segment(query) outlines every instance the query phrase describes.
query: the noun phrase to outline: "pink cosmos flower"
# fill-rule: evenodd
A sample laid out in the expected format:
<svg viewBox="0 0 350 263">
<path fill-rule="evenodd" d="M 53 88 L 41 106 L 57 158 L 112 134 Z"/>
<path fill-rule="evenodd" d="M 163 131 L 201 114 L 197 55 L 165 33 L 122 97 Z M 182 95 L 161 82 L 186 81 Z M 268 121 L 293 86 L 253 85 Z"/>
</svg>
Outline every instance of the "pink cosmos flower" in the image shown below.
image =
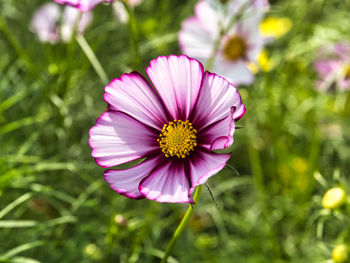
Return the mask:
<svg viewBox="0 0 350 263">
<path fill-rule="evenodd" d="M 92 13 L 85 13 L 80 16 L 80 12 L 76 9 L 68 6 L 61 11 L 60 7 L 56 4 L 52 3 L 46 3 L 37 10 L 34 14 L 31 23 L 31 29 L 38 37 L 40 41 L 44 42 L 48 42 L 54 44 L 60 41 L 69 42 L 72 37 L 76 26 L 77 34 L 83 34 L 83 33 L 92 20 Z M 78 23 L 78 25 L 76 21 L 79 19 Z"/>
<path fill-rule="evenodd" d="M 321 59 L 315 62 L 314 66 L 319 75 L 321 79 L 317 84 L 317 89 L 321 91 L 331 91 L 335 89 L 346 90 L 350 88 L 350 43 L 339 43 L 328 49 L 321 50 Z"/>
<path fill-rule="evenodd" d="M 204 183 L 213 175 L 223 168 L 231 154 L 218 154 L 211 151 L 226 148 L 232 145 L 236 121 L 244 115 L 245 109 L 236 87 L 220 76 L 203 70 L 201 63 L 184 55 L 180 56 L 172 55 L 168 57 L 161 56 L 150 62 L 150 66 L 146 70 L 147 74 L 153 85 L 154 89 L 142 75 L 137 72 L 123 74 L 120 78 L 112 80 L 105 88 L 104 100 L 108 103 L 108 110 L 97 119 L 95 127 L 91 127 L 89 143 L 92 149 L 92 155 L 101 167 L 111 167 L 142 158 L 147 158 L 139 164 L 131 168 L 122 170 L 110 169 L 105 172 L 105 179 L 118 193 L 134 199 L 146 198 L 160 202 L 193 203 L 192 194 L 196 186 Z"/>
<path fill-rule="evenodd" d="M 80 11 L 85 12 L 89 11 L 92 9 L 97 5 L 103 2 L 106 2 L 111 3 L 115 0 L 53 0 L 56 2 L 60 4 L 66 4 L 79 9 Z"/>
<path fill-rule="evenodd" d="M 264 39 L 259 32 L 259 25 L 264 13 L 269 8 L 267 0 L 255 0 L 251 1 L 247 0 L 230 1 L 224 5 L 220 5 L 210 0 L 203 0 L 195 5 L 195 16 L 189 18 L 182 23 L 182 28 L 179 34 L 179 43 L 183 53 L 194 57 L 203 63 L 207 63 L 209 58 L 215 58 L 211 62 L 213 71 L 223 76 L 227 79 L 236 84 L 251 84 L 254 80 L 254 76 L 247 66 L 248 62 L 255 62 L 262 49 L 264 43 Z M 218 40 L 220 40 L 217 50 L 213 50 Z M 236 23 L 235 20 L 240 16 L 242 17 Z"/>
</svg>

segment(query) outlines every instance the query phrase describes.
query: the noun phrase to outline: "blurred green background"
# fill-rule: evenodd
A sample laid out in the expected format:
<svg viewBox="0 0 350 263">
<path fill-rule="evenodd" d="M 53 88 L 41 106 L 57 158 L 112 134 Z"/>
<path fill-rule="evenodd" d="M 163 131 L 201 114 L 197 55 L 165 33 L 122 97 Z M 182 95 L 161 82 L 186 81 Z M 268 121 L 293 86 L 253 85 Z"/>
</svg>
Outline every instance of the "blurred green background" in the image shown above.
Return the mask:
<svg viewBox="0 0 350 263">
<path fill-rule="evenodd" d="M 322 196 L 330 187 L 341 186 L 349 193 L 350 147 L 350 103 L 349 92 L 333 93 L 319 93 L 314 89 L 318 76 L 312 68 L 320 47 L 343 41 L 350 41 L 350 1 L 338 0 L 277 0 L 272 2 L 268 15 L 287 17 L 294 23 L 289 33 L 266 47 L 275 66 L 271 71 L 258 73 L 254 85 L 238 87 L 248 111 L 238 125 L 229 165 L 235 168 L 226 167 L 208 182 L 220 208 L 217 208 L 208 191 L 204 190 L 189 225 L 176 245 L 169 262 L 233 262 L 241 263 L 277 262 L 331 262 L 331 252 L 337 244 L 350 242 L 349 203 L 335 210 L 324 209 L 321 204 Z M 34 263 L 41 262 L 158 262 L 172 234 L 187 208 L 185 204 L 161 204 L 145 199 L 137 201 L 118 195 L 103 179 L 104 169 L 98 166 L 90 155 L 88 132 L 97 118 L 107 107 L 103 99 L 104 87 L 79 44 L 74 40 L 67 44 L 52 45 L 39 42 L 28 28 L 33 12 L 46 1 L 32 0 L 0 0 L 0 262 Z M 133 10 L 138 34 L 136 42 L 130 39 L 130 25 L 118 22 L 111 7 L 100 5 L 94 9 L 94 21 L 84 35 L 111 80 L 126 72 L 137 69 L 143 74 L 150 60 L 160 55 L 181 54 L 177 42 L 177 34 L 184 19 L 193 14 L 194 1 L 146 0 Z M 138 45 L 141 63 L 133 55 Z"/>
</svg>

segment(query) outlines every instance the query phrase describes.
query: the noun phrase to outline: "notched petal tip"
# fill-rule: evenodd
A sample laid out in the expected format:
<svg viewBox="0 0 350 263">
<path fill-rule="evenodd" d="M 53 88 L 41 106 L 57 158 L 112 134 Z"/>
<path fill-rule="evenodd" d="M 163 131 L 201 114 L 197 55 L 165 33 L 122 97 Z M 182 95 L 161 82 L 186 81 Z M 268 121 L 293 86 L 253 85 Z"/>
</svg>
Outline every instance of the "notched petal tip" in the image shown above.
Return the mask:
<svg viewBox="0 0 350 263">
<path fill-rule="evenodd" d="M 221 154 L 211 153 L 203 151 L 200 151 L 191 161 L 189 166 L 190 170 L 191 178 L 191 187 L 189 190 L 188 195 L 191 196 L 195 188 L 199 185 L 205 184 L 210 177 L 218 173 L 225 166 L 231 155 L 232 154 Z"/>
</svg>

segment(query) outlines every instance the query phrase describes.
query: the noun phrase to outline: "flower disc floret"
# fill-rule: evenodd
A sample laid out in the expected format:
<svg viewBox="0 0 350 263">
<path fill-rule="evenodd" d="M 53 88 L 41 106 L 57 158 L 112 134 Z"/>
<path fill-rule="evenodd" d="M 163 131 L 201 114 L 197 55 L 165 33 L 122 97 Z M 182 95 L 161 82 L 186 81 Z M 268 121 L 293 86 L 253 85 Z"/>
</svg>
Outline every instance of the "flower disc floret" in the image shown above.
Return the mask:
<svg viewBox="0 0 350 263">
<path fill-rule="evenodd" d="M 223 49 L 223 51 L 225 58 L 231 61 L 235 61 L 244 57 L 247 49 L 247 46 L 245 41 L 242 37 L 238 35 L 235 35 L 229 39 L 228 40 L 225 45 Z"/>
<path fill-rule="evenodd" d="M 188 120 L 184 121 L 180 120 L 175 120 L 163 126 L 162 131 L 157 140 L 163 153 L 164 153 L 166 158 L 175 156 L 178 158 L 186 158 L 190 153 L 197 145 L 196 138 L 197 131 L 193 128 L 192 124 Z"/>
</svg>

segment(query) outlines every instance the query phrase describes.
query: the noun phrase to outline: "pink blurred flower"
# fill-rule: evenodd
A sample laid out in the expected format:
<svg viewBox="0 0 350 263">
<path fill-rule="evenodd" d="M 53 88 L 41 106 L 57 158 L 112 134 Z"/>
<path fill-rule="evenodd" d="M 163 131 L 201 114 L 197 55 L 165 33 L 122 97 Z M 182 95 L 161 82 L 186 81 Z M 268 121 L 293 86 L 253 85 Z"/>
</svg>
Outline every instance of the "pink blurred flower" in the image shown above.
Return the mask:
<svg viewBox="0 0 350 263">
<path fill-rule="evenodd" d="M 97 119 L 95 127 L 91 127 L 89 143 L 92 149 L 92 155 L 101 167 L 111 167 L 142 158 L 147 158 L 133 168 L 118 170 L 111 169 L 105 172 L 105 179 L 118 193 L 134 199 L 146 198 L 160 202 L 186 203 L 193 202 L 192 193 L 197 186 L 204 183 L 212 176 L 222 169 L 229 158 L 231 154 L 218 154 L 211 151 L 226 148 L 232 145 L 236 121 L 244 115 L 245 109 L 240 96 L 236 88 L 222 77 L 204 70 L 200 62 L 185 56 L 173 56 L 166 57 L 162 56 L 150 62 L 150 66 L 146 70 L 147 74 L 153 85 L 154 89 L 142 75 L 137 72 L 123 74 L 120 78 L 112 80 L 105 88 L 104 100 L 108 103 L 108 110 Z"/>
<path fill-rule="evenodd" d="M 217 73 L 236 84 L 250 84 L 254 81 L 254 76 L 247 66 L 247 63 L 256 61 L 258 55 L 261 51 L 264 43 L 264 40 L 259 31 L 259 25 L 264 13 L 269 7 L 268 2 L 264 0 L 256 0 L 252 1 L 246 0 L 234 0 L 222 5 L 215 1 L 211 0 L 201 0 L 195 7 L 195 16 L 189 18 L 182 23 L 182 28 L 179 34 L 179 43 L 183 53 L 196 58 L 203 63 L 207 63 L 210 57 L 214 59 L 211 63 L 213 72 Z M 213 54 L 216 43 L 220 39 L 216 53 Z"/>
<path fill-rule="evenodd" d="M 79 9 L 80 11 L 84 12 L 89 11 L 95 7 L 97 5 L 103 2 L 106 2 L 111 3 L 115 0 L 53 0 L 56 2 L 60 4 L 66 4 Z"/>
<path fill-rule="evenodd" d="M 34 14 L 31 23 L 31 30 L 36 34 L 40 41 L 44 42 L 48 42 L 54 44 L 60 41 L 65 42 L 69 42 L 72 37 L 76 26 L 77 34 L 83 34 L 83 33 L 92 20 L 92 15 L 89 13 L 85 13 L 80 16 L 80 12 L 76 9 L 68 6 L 62 10 L 57 4 L 51 3 L 46 3 L 37 10 Z"/>
<path fill-rule="evenodd" d="M 128 4 L 131 6 L 136 6 L 142 3 L 144 1 L 142 0 L 127 0 Z"/>
<path fill-rule="evenodd" d="M 350 88 L 350 43 L 339 43 L 329 48 L 321 50 L 320 59 L 314 63 L 314 66 L 319 75 L 321 79 L 317 84 L 317 89 L 321 91 L 331 91 L 337 89 L 342 90 L 346 90 Z"/>
</svg>

